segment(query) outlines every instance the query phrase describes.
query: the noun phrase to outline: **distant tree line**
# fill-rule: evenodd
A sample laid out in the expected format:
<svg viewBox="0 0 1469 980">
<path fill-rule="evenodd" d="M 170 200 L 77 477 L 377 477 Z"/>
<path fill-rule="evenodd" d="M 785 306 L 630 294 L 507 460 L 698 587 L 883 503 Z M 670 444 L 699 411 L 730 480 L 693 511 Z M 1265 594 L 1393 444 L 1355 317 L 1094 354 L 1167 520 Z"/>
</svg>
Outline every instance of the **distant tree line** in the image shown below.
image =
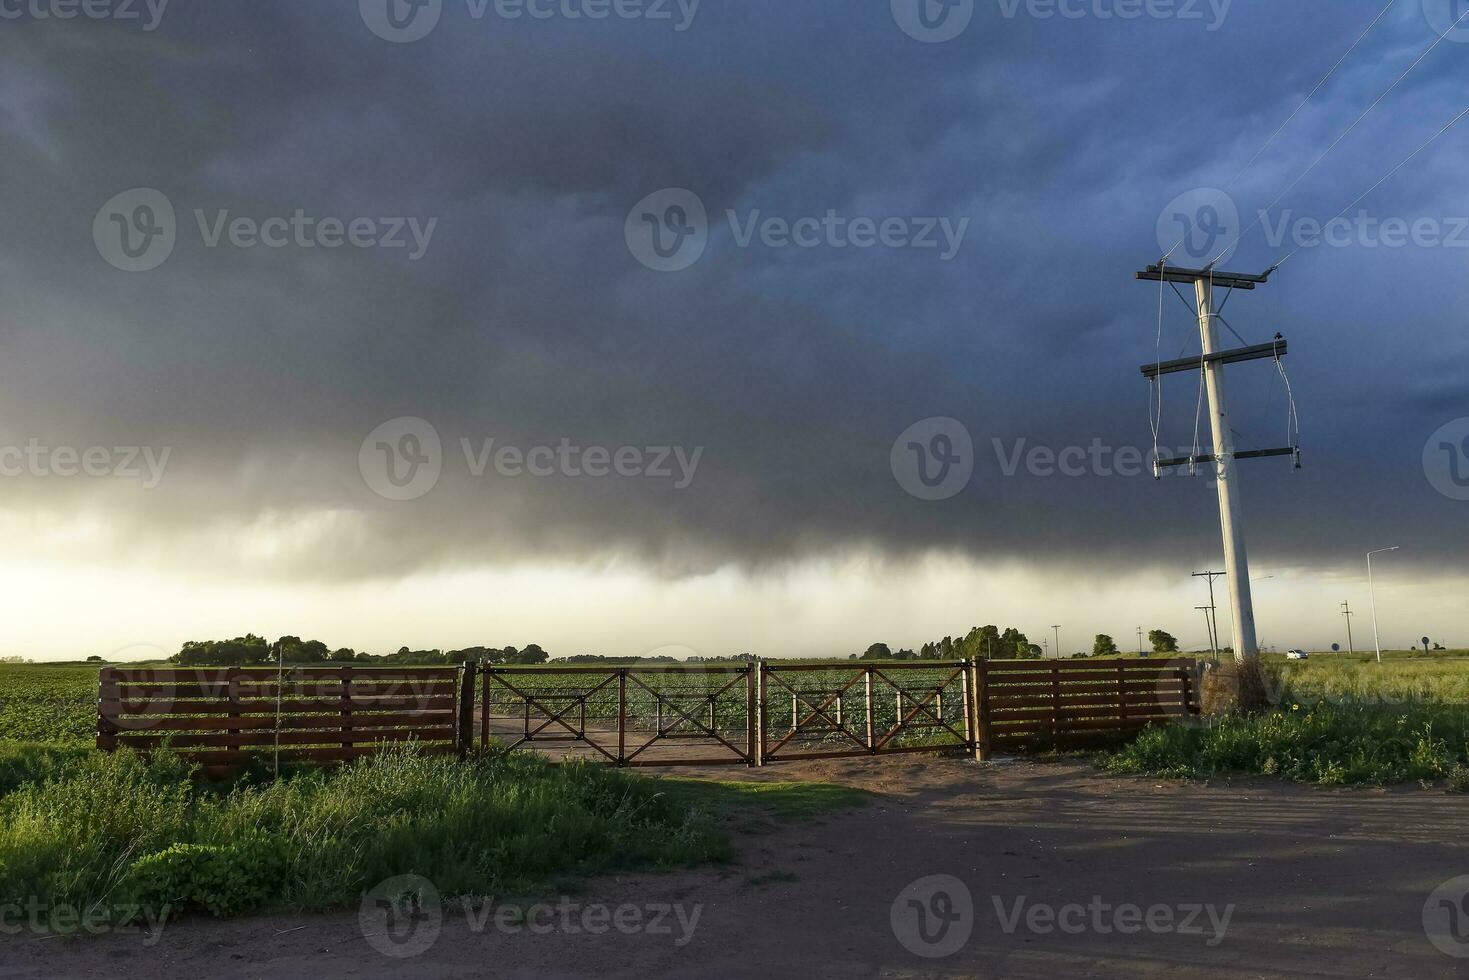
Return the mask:
<svg viewBox="0 0 1469 980">
<path fill-rule="evenodd" d="M 544 664 L 550 657 L 543 648 L 533 643 L 518 649 L 513 646 L 494 648 L 479 646 L 455 650 L 413 650 L 406 646 L 391 654 L 375 655 L 344 647 L 333 649 L 318 640 L 306 640 L 293 636 L 282 637 L 273 643 L 254 633 L 228 640 L 188 641 L 170 660 L 180 666 L 199 667 L 275 665 L 279 661 L 287 665 L 336 664 L 356 663 L 369 664 L 454 665 L 465 663 L 512 664 Z"/>
</svg>

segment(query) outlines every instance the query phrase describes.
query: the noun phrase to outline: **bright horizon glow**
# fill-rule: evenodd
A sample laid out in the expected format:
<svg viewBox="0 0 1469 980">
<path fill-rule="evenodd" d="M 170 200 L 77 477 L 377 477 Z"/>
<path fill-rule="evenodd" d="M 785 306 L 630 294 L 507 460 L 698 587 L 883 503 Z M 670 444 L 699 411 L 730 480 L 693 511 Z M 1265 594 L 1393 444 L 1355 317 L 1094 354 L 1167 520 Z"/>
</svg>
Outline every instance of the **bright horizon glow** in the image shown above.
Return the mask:
<svg viewBox="0 0 1469 980">
<path fill-rule="evenodd" d="M 768 658 L 850 655 L 875 642 L 910 648 L 987 623 L 1021 628 L 1037 645 L 1053 636 L 1049 625 L 1060 621 L 1062 652 L 1090 651 L 1094 634 L 1109 633 L 1123 651 L 1137 648 L 1136 627 L 1174 632 L 1184 649 L 1208 648 L 1201 613 L 1208 594 L 1198 581 L 1154 570 L 1098 578 L 1067 568 L 984 567 L 965 557 L 933 553 L 909 562 L 867 554 L 803 561 L 751 573 L 731 567 L 702 575 L 667 580 L 626 564 L 589 566 L 523 563 L 510 568 L 449 571 L 343 583 L 269 581 L 63 561 L 0 564 L 8 633 L 0 655 L 46 660 L 149 659 L 173 655 L 185 640 L 223 639 L 251 632 L 268 636 L 297 635 L 367 652 L 538 643 L 557 658 L 587 652 L 623 657 L 653 654 L 720 656 L 749 652 Z M 1325 649 L 1335 642 L 1347 647 L 1340 601 L 1367 606 L 1366 571 L 1329 576 L 1310 569 L 1255 569 L 1255 597 L 1262 647 Z M 1407 648 L 1425 634 L 1451 648 L 1466 641 L 1452 632 L 1469 610 L 1464 580 L 1411 581 L 1384 566 L 1377 587 L 1384 648 Z M 1216 587 L 1223 640 L 1228 641 L 1227 591 Z"/>
</svg>

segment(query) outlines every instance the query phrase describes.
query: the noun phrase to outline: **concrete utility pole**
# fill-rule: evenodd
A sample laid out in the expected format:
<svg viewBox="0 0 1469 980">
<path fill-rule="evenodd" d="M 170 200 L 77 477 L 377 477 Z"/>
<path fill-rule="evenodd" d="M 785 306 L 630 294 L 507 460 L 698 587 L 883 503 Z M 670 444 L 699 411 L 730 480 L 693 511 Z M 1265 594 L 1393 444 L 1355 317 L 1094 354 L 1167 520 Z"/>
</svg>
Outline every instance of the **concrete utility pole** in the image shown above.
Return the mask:
<svg viewBox="0 0 1469 980">
<path fill-rule="evenodd" d="M 1226 575 L 1230 596 L 1235 658 L 1238 662 L 1258 657 L 1256 629 L 1241 506 L 1237 481 L 1233 439 L 1228 416 L 1222 362 L 1206 360 L 1204 370 L 1206 391 L 1209 403 L 1215 462 L 1215 471 L 1224 549 Z M 1218 329 L 1215 321 L 1211 279 L 1200 277 L 1194 281 L 1203 354 L 1206 358 L 1219 352 Z"/>
<path fill-rule="evenodd" d="M 1143 652 L 1143 628 L 1139 625 L 1137 628 L 1138 644 L 1138 650 L 1139 656 L 1141 659 Z"/>
<path fill-rule="evenodd" d="M 1369 591 L 1373 623 L 1374 641 L 1376 652 L 1377 663 L 1382 664 L 1382 658 L 1375 600 L 1375 588 L 1373 583 L 1372 564 L 1373 555 L 1400 550 L 1400 546 L 1371 551 L 1367 555 L 1367 566 L 1369 578 Z"/>
<path fill-rule="evenodd" d="M 1059 625 L 1053 625 L 1053 629 L 1056 643 L 1055 647 L 1056 655 L 1058 659 L 1061 657 L 1061 650 L 1059 640 Z"/>
<path fill-rule="evenodd" d="M 1349 644 L 1349 654 L 1355 655 L 1351 624 L 1351 618 L 1354 614 L 1350 609 L 1348 601 L 1342 601 L 1343 614 L 1347 624 Z"/>
</svg>

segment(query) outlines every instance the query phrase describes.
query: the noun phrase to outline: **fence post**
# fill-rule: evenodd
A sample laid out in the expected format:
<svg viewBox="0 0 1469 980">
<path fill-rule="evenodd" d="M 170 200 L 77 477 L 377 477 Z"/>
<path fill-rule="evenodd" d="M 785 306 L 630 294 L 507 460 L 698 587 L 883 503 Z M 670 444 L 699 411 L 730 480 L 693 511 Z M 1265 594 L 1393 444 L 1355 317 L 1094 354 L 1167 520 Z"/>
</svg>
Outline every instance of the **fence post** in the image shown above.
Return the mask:
<svg viewBox="0 0 1469 980">
<path fill-rule="evenodd" d="M 757 730 L 756 734 L 758 754 L 756 765 L 763 767 L 766 762 L 766 749 L 768 734 L 767 680 L 767 667 L 764 660 L 760 659 L 755 664 L 757 691 Z"/>
<path fill-rule="evenodd" d="M 116 669 L 111 667 L 103 667 L 99 674 L 98 717 L 96 736 L 96 746 L 98 750 L 112 752 L 117 748 L 116 726 L 108 714 L 108 709 L 104 706 L 108 702 L 116 702 L 120 700 L 120 689 L 117 682 Z"/>
<path fill-rule="evenodd" d="M 746 676 L 747 763 L 751 768 L 759 765 L 757 705 L 757 689 L 759 668 L 757 662 L 751 662 L 747 665 Z"/>
<path fill-rule="evenodd" d="M 1125 668 L 1125 662 L 1119 660 L 1116 667 L 1118 689 L 1119 719 L 1124 730 L 1128 720 L 1127 692 Z"/>
<path fill-rule="evenodd" d="M 967 660 L 961 662 L 960 679 L 960 688 L 965 744 L 965 750 L 973 751 L 975 740 L 973 724 L 972 697 L 970 681 L 971 661 Z"/>
<path fill-rule="evenodd" d="M 865 694 L 866 733 L 867 745 L 868 750 L 873 753 L 877 751 L 875 738 L 873 676 L 873 670 L 872 666 L 865 666 L 864 671 Z"/>
<path fill-rule="evenodd" d="M 987 762 L 991 757 L 991 731 L 988 701 L 988 661 L 977 658 L 971 662 L 971 689 L 974 701 L 975 746 L 974 752 L 976 761 Z"/>
<path fill-rule="evenodd" d="M 351 682 L 352 667 L 346 665 L 342 669 L 341 684 L 341 718 L 342 738 L 341 747 L 348 750 L 354 746 L 351 740 L 352 729 Z"/>
<path fill-rule="evenodd" d="M 627 694 L 627 668 L 623 667 L 618 670 L 619 683 L 618 688 L 618 745 L 617 766 L 622 767 L 626 762 Z"/>
<path fill-rule="evenodd" d="M 481 689 L 481 733 L 480 746 L 482 750 L 488 748 L 490 739 L 490 721 L 491 707 L 490 703 L 491 673 L 493 667 L 487 666 L 478 670 L 482 678 L 480 683 Z"/>
<path fill-rule="evenodd" d="M 467 755 L 472 745 L 474 698 L 474 682 L 476 671 L 476 663 L 471 661 L 463 664 L 460 669 L 460 683 L 458 687 L 457 746 L 458 755 L 463 758 Z"/>
<path fill-rule="evenodd" d="M 1053 750 L 1059 750 L 1061 746 L 1061 700 L 1060 663 L 1051 665 L 1052 713 L 1051 737 Z"/>
</svg>

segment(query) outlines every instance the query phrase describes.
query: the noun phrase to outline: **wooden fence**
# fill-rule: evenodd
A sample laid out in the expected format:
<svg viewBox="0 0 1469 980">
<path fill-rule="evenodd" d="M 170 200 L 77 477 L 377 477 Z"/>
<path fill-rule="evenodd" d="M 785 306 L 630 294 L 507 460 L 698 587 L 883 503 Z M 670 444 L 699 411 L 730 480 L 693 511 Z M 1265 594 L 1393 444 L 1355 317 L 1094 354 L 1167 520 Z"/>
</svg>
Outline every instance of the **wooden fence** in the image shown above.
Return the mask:
<svg viewBox="0 0 1469 980">
<path fill-rule="evenodd" d="M 742 665 L 362 668 L 327 666 L 268 669 L 106 668 L 101 672 L 97 744 L 100 749 L 173 747 L 209 770 L 234 770 L 253 761 L 335 763 L 371 754 L 387 743 L 414 741 L 431 753 L 464 752 L 478 739 L 625 766 L 720 764 L 762 765 L 778 761 L 958 749 L 985 760 L 993 753 L 1088 747 L 1199 713 L 1198 683 L 1193 660 L 928 661 L 801 664 L 770 662 Z"/>
<path fill-rule="evenodd" d="M 98 748 L 108 751 L 123 747 L 147 750 L 167 744 L 207 770 L 233 770 L 252 762 L 340 762 L 375 752 L 385 743 L 412 741 L 435 753 L 462 751 L 468 744 L 467 711 L 472 711 L 472 686 L 463 682 L 467 668 L 447 667 L 366 668 L 350 666 L 275 668 L 103 668 L 99 682 Z"/>
</svg>

